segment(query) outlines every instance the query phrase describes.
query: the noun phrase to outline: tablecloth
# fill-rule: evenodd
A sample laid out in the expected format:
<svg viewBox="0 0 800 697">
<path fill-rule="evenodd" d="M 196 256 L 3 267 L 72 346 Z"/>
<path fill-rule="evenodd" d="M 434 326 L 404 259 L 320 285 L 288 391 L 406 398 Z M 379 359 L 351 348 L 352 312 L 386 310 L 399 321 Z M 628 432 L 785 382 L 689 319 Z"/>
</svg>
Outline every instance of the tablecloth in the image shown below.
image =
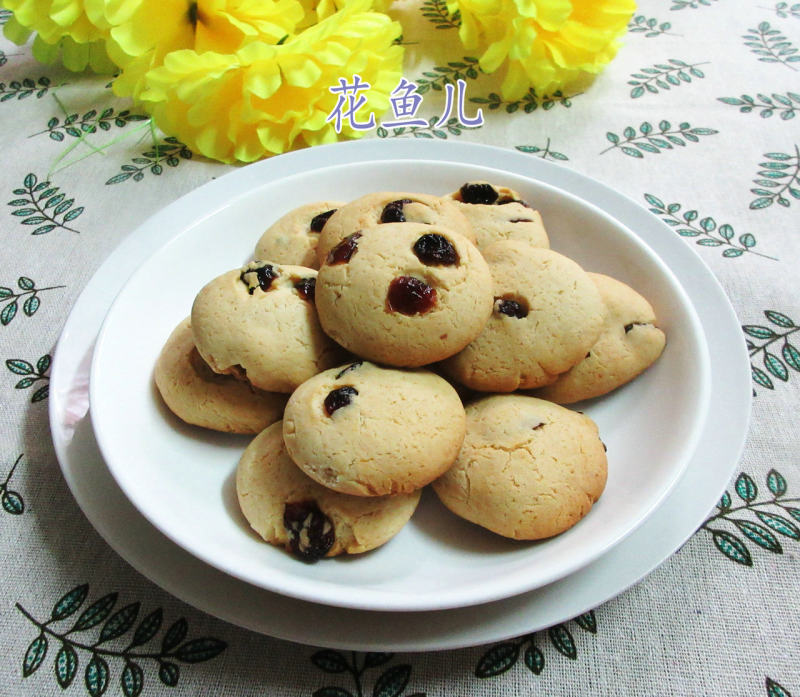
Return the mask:
<svg viewBox="0 0 800 697">
<path fill-rule="evenodd" d="M 397 1 L 389 11 L 404 23 L 405 77 L 417 85 L 427 126 L 373 129 L 365 138 L 422 138 L 491 144 L 545 159 L 602 181 L 644 206 L 697 253 L 721 283 L 737 314 L 751 362 L 753 409 L 744 453 L 722 499 L 683 547 L 632 589 L 570 621 L 518 638 L 455 650 L 413 653 L 358 652 L 285 642 L 220 621 L 176 599 L 128 566 L 93 529 L 74 500 L 60 472 L 48 429 L 48 387 L 55 344 L 73 303 L 104 258 L 146 218 L 182 195 L 234 168 L 198 157 L 175 138 L 151 130 L 142 112 L 112 94 L 107 77 L 69 72 L 34 61 L 28 48 L 0 42 L 0 152 L 2 156 L 0 231 L 0 542 L 3 584 L 0 588 L 0 695 L 314 695 L 318 697 L 426 695 L 766 695 L 776 697 L 800 694 L 800 486 L 798 408 L 800 389 L 800 296 L 797 279 L 800 240 L 800 5 L 770 0 L 642 0 L 615 61 L 582 92 L 502 100 L 497 79 L 481 72 L 457 39 L 457 23 L 440 0 Z M 439 127 L 447 84 L 465 84 L 465 116 L 485 115 L 482 127 L 463 126 L 455 115 Z"/>
</svg>

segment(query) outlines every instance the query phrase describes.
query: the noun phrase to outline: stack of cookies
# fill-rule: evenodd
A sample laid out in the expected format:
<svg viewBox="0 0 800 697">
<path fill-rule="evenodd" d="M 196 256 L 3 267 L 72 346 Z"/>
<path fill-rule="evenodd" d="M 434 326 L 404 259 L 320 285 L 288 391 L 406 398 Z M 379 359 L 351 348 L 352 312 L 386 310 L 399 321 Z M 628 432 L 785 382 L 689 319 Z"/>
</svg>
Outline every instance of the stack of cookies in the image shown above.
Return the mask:
<svg viewBox="0 0 800 697">
<path fill-rule="evenodd" d="M 659 357 L 666 341 L 647 300 L 621 281 L 586 271 L 574 261 L 550 249 L 541 215 L 510 189 L 485 182 L 469 182 L 446 196 L 399 192 L 371 193 L 348 203 L 328 201 L 306 204 L 276 221 L 257 242 L 254 261 L 218 276 L 199 291 L 188 318 L 172 333 L 156 365 L 155 380 L 167 406 L 187 423 L 227 432 L 257 434 L 240 459 L 236 482 L 241 511 L 260 537 L 306 560 L 371 550 L 393 537 L 413 515 L 423 487 L 430 483 L 443 504 L 457 515 L 506 537 L 521 540 L 545 539 L 569 529 L 586 514 L 605 488 L 608 459 L 596 425 L 588 416 L 561 406 L 606 394 L 636 377 Z"/>
</svg>

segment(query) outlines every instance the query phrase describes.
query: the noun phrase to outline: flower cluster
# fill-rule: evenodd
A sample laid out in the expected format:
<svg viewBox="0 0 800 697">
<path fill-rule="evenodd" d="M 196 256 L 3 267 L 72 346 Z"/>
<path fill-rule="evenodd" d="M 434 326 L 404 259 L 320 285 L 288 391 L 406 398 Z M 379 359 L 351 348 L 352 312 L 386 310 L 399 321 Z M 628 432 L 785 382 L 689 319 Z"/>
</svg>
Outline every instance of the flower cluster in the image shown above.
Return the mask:
<svg viewBox="0 0 800 697">
<path fill-rule="evenodd" d="M 619 42 L 636 7 L 635 0 L 449 0 L 447 7 L 450 13 L 460 12 L 461 21 L 459 35 L 466 49 L 481 52 L 479 64 L 484 73 L 493 73 L 505 65 L 505 72 L 501 89 L 504 99 L 519 100 L 532 86 L 540 95 L 570 87 L 589 76 L 599 73 L 615 56 Z"/>
<path fill-rule="evenodd" d="M 0 0 L 13 13 L 4 30 L 7 37 L 22 44 L 34 33 L 33 54 L 44 63 L 60 59 L 68 69 L 115 73 L 113 91 L 138 103 L 164 132 L 177 137 L 198 153 L 226 162 L 247 162 L 298 147 L 336 141 L 339 134 L 329 118 L 338 103 L 329 87 L 356 75 L 371 86 L 360 107 L 362 119 L 385 111 L 402 75 L 403 47 L 397 43 L 403 29 L 383 11 L 391 0 Z M 448 0 L 448 10 L 461 16 L 459 35 L 466 49 L 481 52 L 479 64 L 485 74 L 505 68 L 501 90 L 505 99 L 519 99 L 532 87 L 542 94 L 573 86 L 578 79 L 598 72 L 612 59 L 635 7 L 635 0 Z M 356 137 L 364 132 L 347 124 L 339 130 L 345 137 Z"/>
</svg>

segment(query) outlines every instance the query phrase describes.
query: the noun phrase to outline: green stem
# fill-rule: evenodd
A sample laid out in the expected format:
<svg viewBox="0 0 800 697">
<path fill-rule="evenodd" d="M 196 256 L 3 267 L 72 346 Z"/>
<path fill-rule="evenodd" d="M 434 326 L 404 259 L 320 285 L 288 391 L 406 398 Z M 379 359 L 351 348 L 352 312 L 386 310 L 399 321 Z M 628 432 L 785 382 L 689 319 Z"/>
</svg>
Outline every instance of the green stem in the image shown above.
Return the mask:
<svg viewBox="0 0 800 697">
<path fill-rule="evenodd" d="M 123 651 L 117 651 L 112 649 L 98 648 L 97 644 L 91 645 L 76 641 L 67 637 L 70 632 L 60 633 L 55 631 L 48 626 L 50 621 L 46 622 L 41 622 L 37 620 L 23 607 L 17 602 L 15 607 L 33 624 L 40 629 L 41 633 L 46 633 L 59 640 L 70 645 L 75 648 L 81 649 L 92 653 L 110 657 L 125 658 L 126 660 L 135 659 L 152 659 L 161 662 L 165 658 L 173 657 L 174 653 L 139 653 Z"/>
<path fill-rule="evenodd" d="M 800 181 L 800 148 L 796 145 L 794 145 L 796 153 L 795 158 L 795 169 L 784 186 L 772 195 L 773 199 L 781 196 L 784 191 L 791 187 L 795 180 Z"/>
<path fill-rule="evenodd" d="M 35 288 L 22 292 L 18 294 L 13 294 L 9 296 L 4 296 L 6 297 L 2 299 L 17 299 L 29 294 L 37 294 L 37 293 L 53 289 L 65 288 L 66 286 L 61 285 L 57 286 L 48 287 L 40 288 Z"/>
<path fill-rule="evenodd" d="M 713 520 L 720 519 L 726 520 L 728 515 L 737 511 L 744 510 L 749 510 L 758 506 L 778 505 L 780 507 L 785 508 L 784 503 L 795 503 L 800 502 L 800 498 L 788 499 L 779 499 L 777 496 L 774 500 L 757 503 L 750 503 L 740 506 L 728 509 L 708 518 L 703 524 L 704 527 Z"/>
<path fill-rule="evenodd" d="M 791 69 L 796 72 L 796 68 L 776 54 L 766 39 L 766 35 L 759 28 L 758 35 L 762 45 L 763 49 L 769 52 L 770 54 L 776 61 L 785 65 Z"/>
<path fill-rule="evenodd" d="M 9 473 L 0 487 L 0 490 L 5 490 L 13 475 L 18 465 L 22 459 L 24 454 L 20 454 L 11 469 Z"/>
<path fill-rule="evenodd" d="M 681 66 L 677 66 L 673 69 L 660 72 L 651 76 L 639 85 L 643 87 L 651 82 L 671 73 L 680 71 L 689 68 L 693 68 L 700 65 L 704 65 L 710 62 L 703 62 L 695 64 Z"/>
<path fill-rule="evenodd" d="M 750 358 L 751 357 L 767 348 L 766 347 L 779 340 L 780 339 L 784 339 L 796 331 L 800 330 L 800 327 L 795 327 L 783 334 L 779 334 L 765 343 L 759 347 L 754 348 L 749 354 Z"/>
</svg>

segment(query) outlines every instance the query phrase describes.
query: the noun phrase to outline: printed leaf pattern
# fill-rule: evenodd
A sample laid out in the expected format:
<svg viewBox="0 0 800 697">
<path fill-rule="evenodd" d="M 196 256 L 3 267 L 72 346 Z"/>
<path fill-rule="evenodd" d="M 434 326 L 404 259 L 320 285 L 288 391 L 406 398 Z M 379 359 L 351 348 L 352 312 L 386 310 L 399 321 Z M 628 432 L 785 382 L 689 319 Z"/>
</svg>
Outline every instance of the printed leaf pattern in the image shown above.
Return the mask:
<svg viewBox="0 0 800 697">
<path fill-rule="evenodd" d="M 753 557 L 748 542 L 764 550 L 777 554 L 783 554 L 782 541 L 800 541 L 800 497 L 787 497 L 788 486 L 784 477 L 776 469 L 770 469 L 765 481 L 769 495 L 763 495 L 759 501 L 759 488 L 754 479 L 744 472 L 740 473 L 734 483 L 734 490 L 741 504 L 734 506 L 731 494 L 727 490 L 717 505 L 718 512 L 706 519 L 701 528 L 711 534 L 714 545 L 727 559 L 743 566 L 753 567 Z M 757 520 L 741 517 L 745 514 L 749 514 Z M 727 523 L 729 528 L 716 527 L 722 523 Z"/>
<path fill-rule="evenodd" d="M 505 101 L 499 94 L 492 92 L 486 97 L 480 97 L 470 98 L 470 102 L 486 106 L 490 110 L 496 110 L 503 106 L 506 113 L 515 113 L 521 109 L 525 113 L 532 113 L 541 107 L 545 112 L 551 109 L 557 104 L 569 109 L 572 105 L 571 97 L 563 95 L 561 91 L 557 91 L 550 95 L 538 96 L 533 88 L 530 88 L 526 94 L 520 99 L 515 101 Z"/>
<path fill-rule="evenodd" d="M 703 7 L 711 6 L 713 0 L 672 0 L 673 3 L 669 10 L 697 9 Z"/>
<path fill-rule="evenodd" d="M 738 106 L 741 113 L 749 113 L 756 110 L 762 118 L 769 118 L 777 113 L 784 122 L 793 119 L 800 108 L 800 94 L 793 92 L 788 92 L 785 94 L 773 93 L 771 97 L 764 94 L 758 94 L 756 98 L 744 94 L 739 97 L 722 97 L 717 99 L 727 104 Z"/>
<path fill-rule="evenodd" d="M 43 292 L 66 287 L 64 286 L 52 286 L 41 288 L 36 288 L 35 283 L 32 279 L 22 276 L 17 279 L 18 293 L 12 287 L 0 286 L 0 326 L 6 326 L 16 317 L 21 306 L 23 316 L 32 317 L 40 307 L 41 301 L 38 294 Z"/>
<path fill-rule="evenodd" d="M 16 460 L 8 473 L 0 484 L 0 503 L 4 512 L 11 515 L 20 515 L 24 513 L 25 508 L 25 504 L 21 495 L 9 487 L 12 478 L 24 455 L 20 454 Z"/>
<path fill-rule="evenodd" d="M 183 617 L 167 630 L 160 650 L 133 650 L 154 640 L 162 625 L 163 612 L 160 608 L 138 621 L 140 602 L 131 603 L 114 612 L 118 597 L 118 593 L 110 593 L 97 600 L 84 610 L 73 624 L 70 619 L 85 605 L 89 591 L 89 584 L 82 584 L 70 590 L 55 603 L 49 620 L 39 621 L 20 604 L 16 604 L 17 609 L 39 632 L 26 651 L 22 663 L 23 677 L 27 678 L 42 667 L 51 645 L 57 648 L 53 663 L 53 672 L 60 688 L 65 689 L 73 683 L 78 675 L 81 664 L 85 663 L 83 678 L 85 690 L 91 697 L 98 697 L 106 692 L 116 671 L 119 676 L 119 683 L 124 697 L 136 697 L 144 690 L 145 674 L 142 664 L 153 665 L 162 684 L 171 687 L 177 686 L 180 674 L 179 667 L 174 661 L 191 664 L 212 660 L 226 649 L 226 643 L 215 638 L 205 637 L 186 641 L 186 623 Z M 74 635 L 100 626 L 96 640 L 80 640 Z M 132 631 L 134 636 L 128 643 L 115 647 L 107 645 Z M 72 627 L 56 629 L 53 625 L 65 621 Z"/>
<path fill-rule="evenodd" d="M 543 147 L 532 145 L 518 145 L 514 148 L 522 152 L 532 154 L 543 159 L 548 159 L 558 161 L 568 161 L 569 159 L 565 154 L 551 149 L 549 137 Z"/>
<path fill-rule="evenodd" d="M 656 18 L 652 17 L 649 18 L 643 15 L 637 15 L 632 18 L 628 25 L 628 31 L 632 33 L 643 33 L 646 38 L 653 38 L 668 33 L 672 25 L 668 22 L 659 22 Z"/>
<path fill-rule="evenodd" d="M 109 107 L 99 112 L 95 109 L 90 110 L 82 115 L 75 113 L 68 115 L 62 120 L 57 117 L 53 117 L 48 121 L 46 129 L 32 135 L 48 134 L 51 139 L 58 142 L 64 141 L 66 136 L 78 138 L 85 134 L 92 134 L 101 131 L 109 131 L 112 127 L 123 128 L 129 123 L 149 119 L 146 115 L 131 113 L 128 109 L 117 112 Z"/>
<path fill-rule="evenodd" d="M 447 122 L 440 127 L 436 127 L 436 123 L 440 120 L 439 116 L 429 118 L 427 126 L 405 126 L 395 127 L 389 130 L 382 126 L 378 127 L 376 133 L 379 138 L 409 137 L 429 139 L 447 139 L 449 135 L 456 136 L 460 136 L 464 130 L 473 130 L 473 128 L 462 124 L 457 117 L 450 117 Z"/>
<path fill-rule="evenodd" d="M 767 676 L 765 682 L 767 697 L 792 697 L 791 693 L 785 688 Z"/>
<path fill-rule="evenodd" d="M 311 656 L 311 661 L 314 666 L 323 672 L 334 675 L 347 673 L 353 678 L 354 693 L 343 687 L 331 685 L 323 687 L 313 692 L 313 697 L 352 697 L 366 695 L 364 676 L 366 671 L 386 665 L 393 659 L 393 654 L 370 652 L 362 655 L 351 651 L 349 659 L 340 651 L 326 649 L 318 651 Z M 375 697 L 401 697 L 411 678 L 412 667 L 407 664 L 398 664 L 383 670 L 375 679 L 371 694 Z M 424 697 L 424 693 L 416 693 L 406 697 Z"/>
<path fill-rule="evenodd" d="M 425 0 L 421 5 L 420 9 L 423 16 L 429 21 L 439 30 L 457 28 L 460 26 L 460 13 L 458 10 L 452 15 L 448 13 L 446 0 Z"/>
<path fill-rule="evenodd" d="M 193 154 L 185 145 L 173 137 L 165 137 L 161 143 L 155 143 L 151 149 L 132 159 L 132 164 L 121 165 L 121 172 L 106 181 L 106 185 L 118 184 L 130 180 L 138 183 L 144 178 L 146 170 L 159 177 L 164 171 L 163 163 L 173 168 L 178 166 L 182 160 L 188 160 L 192 158 Z"/>
<path fill-rule="evenodd" d="M 630 93 L 631 98 L 638 98 L 648 93 L 658 94 L 660 90 L 667 90 L 685 83 L 691 83 L 693 78 L 704 78 L 705 74 L 696 66 L 707 64 L 705 63 L 688 64 L 682 60 L 674 59 L 669 59 L 667 63 L 660 63 L 649 67 L 641 68 L 640 72 L 630 74 L 633 79 L 627 82 L 633 87 Z"/>
<path fill-rule="evenodd" d="M 446 84 L 454 84 L 460 79 L 476 79 L 479 75 L 478 59 L 474 57 L 464 56 L 460 60 L 448 62 L 446 66 L 437 66 L 428 71 L 423 72 L 421 77 L 414 80 L 417 85 L 417 93 L 422 95 L 431 90 L 441 92 Z"/>
<path fill-rule="evenodd" d="M 796 332 L 800 330 L 788 316 L 774 310 L 768 310 L 763 313 L 767 319 L 775 328 L 765 325 L 743 325 L 742 329 L 747 337 L 746 342 L 750 357 L 752 378 L 757 385 L 774 391 L 776 379 L 786 383 L 794 372 L 800 372 L 800 352 L 796 346 L 790 342 L 790 337 Z M 760 360 L 763 368 L 755 364 Z"/>
<path fill-rule="evenodd" d="M 733 226 L 727 223 L 720 225 L 710 216 L 700 218 L 699 214 L 695 209 L 686 210 L 681 214 L 682 205 L 678 203 L 665 204 L 661 199 L 648 193 L 643 196 L 650 206 L 650 211 L 659 216 L 666 223 L 675 229 L 677 233 L 683 237 L 694 239 L 695 243 L 703 247 L 720 248 L 724 258 L 740 258 L 746 253 L 751 253 L 770 259 L 775 259 L 754 250 L 757 243 L 756 238 L 750 233 L 740 234 L 737 239 Z"/>
<path fill-rule="evenodd" d="M 792 199 L 800 199 L 800 147 L 794 145 L 794 154 L 778 152 L 765 153 L 764 156 L 769 160 L 758 165 L 762 168 L 758 173 L 758 177 L 752 181 L 758 186 L 750 190 L 759 197 L 750 202 L 750 209 L 759 210 L 771 206 L 775 202 L 784 207 L 790 207 Z"/>
<path fill-rule="evenodd" d="M 42 380 L 46 383 L 42 386 L 40 386 L 32 393 L 31 402 L 34 403 L 44 400 L 49 396 L 49 382 L 50 378 L 46 374 L 50 367 L 51 361 L 51 356 L 47 354 L 40 357 L 36 362 L 35 366 L 26 360 L 16 358 L 6 360 L 6 366 L 9 371 L 14 374 L 23 377 L 15 385 L 15 389 L 27 389 L 32 387 Z"/>
<path fill-rule="evenodd" d="M 800 19 L 800 3 L 794 3 L 790 6 L 788 2 L 778 2 L 773 9 L 777 16 L 783 19 L 790 17 L 792 17 Z"/>
<path fill-rule="evenodd" d="M 680 123 L 675 129 L 669 121 L 661 120 L 658 125 L 657 131 L 650 122 L 643 122 L 640 126 L 638 132 L 632 125 L 625 128 L 621 137 L 613 132 L 608 132 L 605 137 L 612 145 L 600 153 L 602 154 L 616 148 L 626 156 L 642 159 L 646 153 L 658 154 L 666 150 L 672 150 L 675 146 L 682 147 L 686 146 L 688 142 L 699 142 L 701 136 L 717 134 L 716 130 L 703 127 L 693 127 L 687 122 Z"/>
<path fill-rule="evenodd" d="M 49 78 L 45 77 L 41 77 L 36 80 L 29 78 L 24 78 L 20 81 L 14 80 L 8 83 L 0 82 L 0 103 L 6 102 L 14 99 L 21 100 L 25 99 L 34 95 L 39 99 L 45 96 L 51 88 L 51 82 Z"/>
<path fill-rule="evenodd" d="M 515 640 L 502 642 L 491 647 L 481 656 L 475 669 L 476 677 L 483 679 L 496 677 L 507 672 L 518 663 L 522 652 L 524 666 L 535 675 L 541 674 L 545 666 L 545 654 L 536 644 L 537 636 L 546 635 L 552 647 L 560 654 L 571 660 L 576 660 L 578 656 L 577 646 L 574 637 L 567 624 L 560 624 L 541 632 L 527 635 Z M 593 635 L 597 633 L 597 624 L 594 610 L 573 619 L 580 629 Z"/>
<path fill-rule="evenodd" d="M 31 226 L 36 226 L 30 234 L 35 235 L 46 234 L 56 229 L 61 229 L 76 233 L 80 232 L 69 225 L 84 212 L 84 208 L 74 206 L 75 198 L 67 198 L 66 194 L 48 181 L 40 181 L 35 174 L 30 173 L 25 176 L 22 188 L 13 189 L 13 194 L 18 197 L 8 202 L 9 206 L 15 209 L 10 214 L 17 217 L 22 225 Z"/>
<path fill-rule="evenodd" d="M 800 62 L 800 56 L 797 49 L 779 30 L 772 28 L 769 22 L 761 22 L 756 29 L 749 29 L 747 34 L 742 37 L 745 41 L 745 45 L 749 47 L 753 53 L 759 56 L 758 61 L 776 64 L 781 64 L 795 71 L 798 69 L 792 64 Z"/>
</svg>

